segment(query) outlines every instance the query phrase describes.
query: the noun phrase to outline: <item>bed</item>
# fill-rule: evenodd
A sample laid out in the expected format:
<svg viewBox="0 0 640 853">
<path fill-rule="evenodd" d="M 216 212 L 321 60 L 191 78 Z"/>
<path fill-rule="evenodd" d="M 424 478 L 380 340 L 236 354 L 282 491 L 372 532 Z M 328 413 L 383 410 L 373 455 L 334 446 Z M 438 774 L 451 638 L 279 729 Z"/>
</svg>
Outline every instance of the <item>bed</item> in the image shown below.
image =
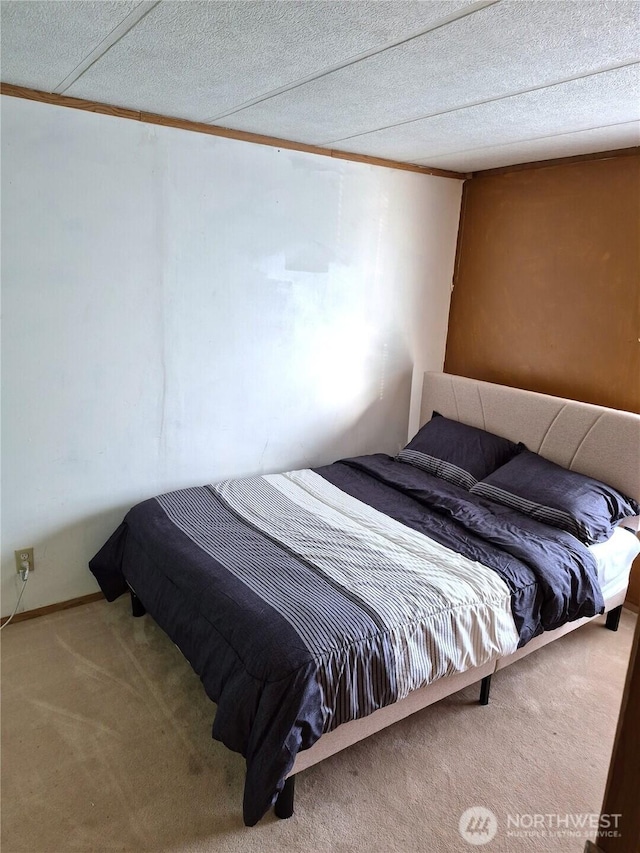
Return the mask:
<svg viewBox="0 0 640 853">
<path fill-rule="evenodd" d="M 161 495 L 135 506 L 89 565 L 109 601 L 130 591 L 134 615 L 150 614 L 182 651 L 217 706 L 212 735 L 243 755 L 248 763 L 242 814 L 247 825 L 254 825 L 274 803 L 279 818 L 292 815 L 296 773 L 469 684 L 480 683 L 480 703 L 486 705 L 493 673 L 605 612 L 607 628 L 616 629 L 632 562 L 640 550 L 637 537 L 640 491 L 640 416 L 447 374 L 429 373 L 424 376 L 420 431 L 396 457 L 379 454 L 348 459 L 321 468 L 224 482 Z"/>
</svg>

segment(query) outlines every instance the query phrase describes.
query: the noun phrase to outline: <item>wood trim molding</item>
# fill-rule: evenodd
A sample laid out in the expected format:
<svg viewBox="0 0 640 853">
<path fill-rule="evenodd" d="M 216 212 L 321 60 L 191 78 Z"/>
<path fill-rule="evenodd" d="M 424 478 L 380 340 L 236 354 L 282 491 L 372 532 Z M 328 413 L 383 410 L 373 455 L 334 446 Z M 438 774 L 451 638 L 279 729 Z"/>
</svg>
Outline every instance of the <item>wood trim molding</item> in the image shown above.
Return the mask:
<svg viewBox="0 0 640 853">
<path fill-rule="evenodd" d="M 316 146 L 278 138 L 229 128 L 110 105 L 27 88 L 0 82 L 0 94 L 45 103 L 52 105 L 88 111 L 121 118 L 246 142 L 325 156 L 355 162 L 432 176 L 463 180 L 469 177 L 468 174 L 364 155 Z"/>
<path fill-rule="evenodd" d="M 468 199 L 469 184 L 466 180 L 463 184 L 460 210 L 458 230 L 456 245 L 456 251 L 454 261 L 454 269 L 451 288 L 451 297 L 457 282 L 462 253 L 463 240 L 464 236 L 465 217 Z"/>
<path fill-rule="evenodd" d="M 620 157 L 636 156 L 640 155 L 640 146 L 604 151 L 553 159 L 524 163 L 473 172 L 470 177 L 474 178 L 489 177 L 524 170 L 552 167 L 592 160 L 590 161 L 609 159 Z"/>
<path fill-rule="evenodd" d="M 103 592 L 97 592 L 50 605 L 18 613 L 12 619 L 11 624 L 49 614 L 55 612 L 70 609 L 85 604 L 90 603 L 104 599 Z M 1 625 L 8 621 L 9 617 L 1 617 L 0 624 Z"/>
<path fill-rule="evenodd" d="M 636 623 L 633 642 L 610 764 L 601 813 L 603 815 L 620 814 L 619 835 L 611 836 L 603 835 L 597 839 L 598 849 L 606 853 L 636 853 L 640 848 L 640 811 L 638 807 L 638 788 L 640 784 L 640 743 L 637 733 L 638 720 L 640 716 L 640 619 Z"/>
</svg>

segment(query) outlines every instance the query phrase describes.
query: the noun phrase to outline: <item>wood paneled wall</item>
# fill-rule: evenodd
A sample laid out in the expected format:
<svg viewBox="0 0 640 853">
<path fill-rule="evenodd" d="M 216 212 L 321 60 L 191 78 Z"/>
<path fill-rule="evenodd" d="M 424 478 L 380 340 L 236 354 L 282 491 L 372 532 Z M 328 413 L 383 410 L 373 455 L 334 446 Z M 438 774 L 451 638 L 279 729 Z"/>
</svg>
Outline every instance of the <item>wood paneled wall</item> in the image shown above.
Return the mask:
<svg viewBox="0 0 640 853">
<path fill-rule="evenodd" d="M 465 183 L 445 361 L 447 372 L 640 413 L 640 153 L 626 151 L 610 158 L 561 163 L 476 176 Z M 634 568 L 630 599 L 640 604 L 640 559 Z"/>
<path fill-rule="evenodd" d="M 452 298 L 445 366 L 449 372 L 640 413 L 640 155 L 571 163 L 471 178 L 465 183 L 454 288 Z"/>
</svg>

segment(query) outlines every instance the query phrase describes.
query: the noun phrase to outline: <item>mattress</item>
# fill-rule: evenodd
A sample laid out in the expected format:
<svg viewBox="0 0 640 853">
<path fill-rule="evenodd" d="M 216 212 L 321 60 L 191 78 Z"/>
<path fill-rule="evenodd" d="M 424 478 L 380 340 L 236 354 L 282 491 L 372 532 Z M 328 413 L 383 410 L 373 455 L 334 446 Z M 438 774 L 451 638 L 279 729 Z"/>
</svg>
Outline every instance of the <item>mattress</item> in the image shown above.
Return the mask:
<svg viewBox="0 0 640 853">
<path fill-rule="evenodd" d="M 609 597 L 612 593 L 627 585 L 633 561 L 640 553 L 640 540 L 633 532 L 619 525 L 607 541 L 589 546 L 588 550 L 595 559 L 598 579 L 604 598 Z"/>
</svg>

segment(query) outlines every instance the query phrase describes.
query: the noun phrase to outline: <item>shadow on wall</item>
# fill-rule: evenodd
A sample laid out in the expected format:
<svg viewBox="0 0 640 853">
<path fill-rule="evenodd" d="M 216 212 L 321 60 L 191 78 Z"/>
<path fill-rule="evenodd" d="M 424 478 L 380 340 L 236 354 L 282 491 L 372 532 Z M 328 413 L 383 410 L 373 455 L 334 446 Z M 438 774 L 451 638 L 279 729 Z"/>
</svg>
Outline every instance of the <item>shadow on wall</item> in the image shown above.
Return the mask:
<svg viewBox="0 0 640 853">
<path fill-rule="evenodd" d="M 301 439 L 299 451 L 292 453 L 287 465 L 289 470 L 326 465 L 346 457 L 378 453 L 394 455 L 406 444 L 412 379 L 412 369 L 408 368 L 391 376 L 386 377 L 384 387 L 373 401 L 352 420 L 347 423 L 335 424 L 336 428 L 327 430 L 325 438 L 317 439 L 309 446 Z M 285 468 L 268 470 L 258 467 L 245 475 L 269 473 L 278 473 Z M 399 420 L 397 412 L 405 413 Z M 390 416 L 394 422 L 389 423 Z"/>
</svg>

